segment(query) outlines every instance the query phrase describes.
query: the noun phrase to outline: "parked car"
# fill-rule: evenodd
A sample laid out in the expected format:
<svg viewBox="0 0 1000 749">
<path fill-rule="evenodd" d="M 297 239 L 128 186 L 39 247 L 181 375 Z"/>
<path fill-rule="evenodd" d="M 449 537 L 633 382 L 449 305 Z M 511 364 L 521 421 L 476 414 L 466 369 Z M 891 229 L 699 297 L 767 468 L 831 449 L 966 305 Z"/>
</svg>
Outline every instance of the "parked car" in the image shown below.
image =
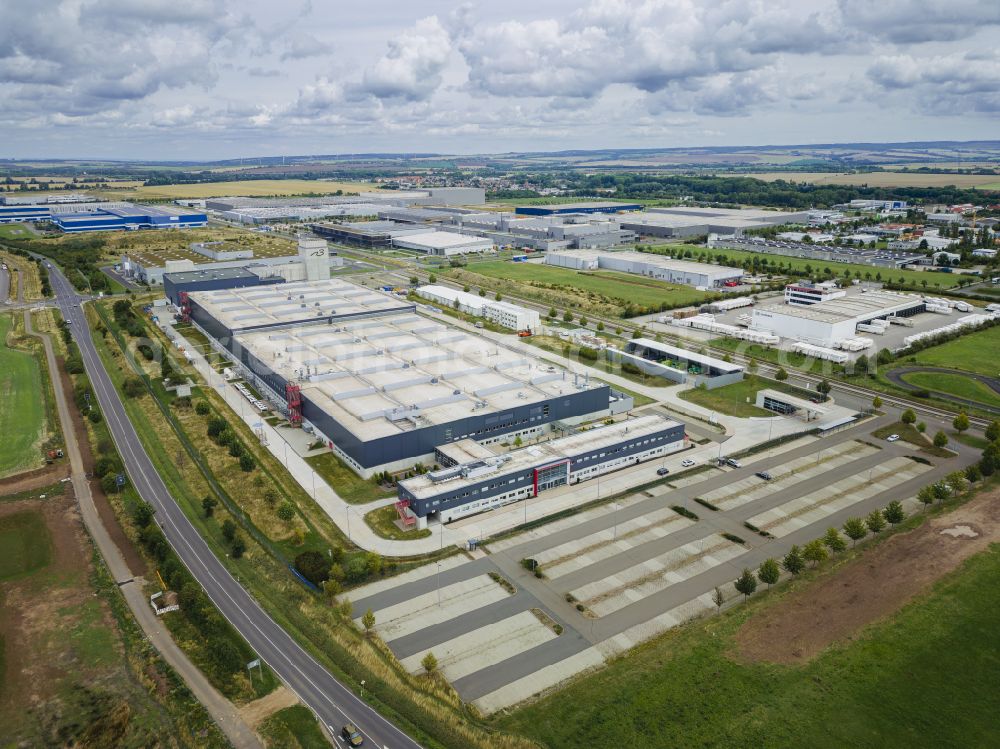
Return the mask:
<svg viewBox="0 0 1000 749">
<path fill-rule="evenodd" d="M 662 476 L 668 475 L 670 473 L 669 469 L 665 468 L 666 467 L 662 467 L 658 469 L 657 470 L 657 475 Z"/>
<path fill-rule="evenodd" d="M 900 436 L 897 434 L 891 434 L 886 438 L 888 442 L 894 442 L 899 440 Z"/>
<path fill-rule="evenodd" d="M 769 472 L 763 471 L 758 472 L 754 475 L 766 481 L 772 480 L 772 476 Z"/>
<path fill-rule="evenodd" d="M 725 458 L 725 464 L 731 467 L 736 468 L 740 468 L 742 467 L 740 462 L 732 458 Z"/>
<path fill-rule="evenodd" d="M 364 740 L 363 737 L 353 724 L 346 724 L 342 729 L 341 734 L 341 738 L 348 746 L 355 747 L 361 746 Z"/>
<path fill-rule="evenodd" d="M 691 467 L 695 465 L 695 461 L 691 459 L 685 459 L 681 461 L 681 466 L 687 468 L 687 467 Z"/>
</svg>

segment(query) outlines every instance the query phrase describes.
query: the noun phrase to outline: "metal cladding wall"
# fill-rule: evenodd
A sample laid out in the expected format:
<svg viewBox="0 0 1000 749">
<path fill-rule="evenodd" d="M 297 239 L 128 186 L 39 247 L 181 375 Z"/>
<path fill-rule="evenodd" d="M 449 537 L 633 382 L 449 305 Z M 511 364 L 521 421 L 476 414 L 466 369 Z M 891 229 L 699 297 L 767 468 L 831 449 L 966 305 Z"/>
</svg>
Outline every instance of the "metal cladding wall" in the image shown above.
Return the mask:
<svg viewBox="0 0 1000 749">
<path fill-rule="evenodd" d="M 485 477 L 481 482 L 463 485 L 450 492 L 444 492 L 434 497 L 419 499 L 413 497 L 401 484 L 398 488 L 399 499 L 408 500 L 413 511 L 418 517 L 423 517 L 431 513 L 453 508 L 494 495 L 513 491 L 533 484 L 534 476 L 534 469 L 521 469 L 511 472 L 506 472 L 500 471 Z M 581 464 L 603 452 L 609 452 L 615 445 L 606 445 L 572 456 L 570 472 L 575 471 Z M 674 424 L 659 432 L 643 437 L 666 435 L 666 443 L 684 440 L 685 424 Z M 614 455 L 615 459 L 623 458 L 649 450 L 649 444 L 640 444 Z M 624 437 L 619 444 L 627 443 L 633 437 Z M 507 483 L 513 478 L 515 483 Z"/>
<path fill-rule="evenodd" d="M 52 221 L 66 233 L 89 231 L 112 230 L 123 230 L 131 228 L 180 228 L 199 227 L 207 225 L 207 214 L 182 214 L 175 216 L 138 214 L 121 216 L 113 214 L 96 213 L 91 215 L 81 216 L 71 214 L 53 217 Z"/>
<path fill-rule="evenodd" d="M 208 291 L 284 283 L 285 279 L 278 276 L 272 276 L 263 278 L 255 274 L 249 274 L 245 277 L 206 279 L 183 282 L 175 282 L 170 279 L 171 274 L 164 274 L 163 279 L 164 294 L 174 305 L 179 305 L 179 297 L 181 292 Z"/>
</svg>

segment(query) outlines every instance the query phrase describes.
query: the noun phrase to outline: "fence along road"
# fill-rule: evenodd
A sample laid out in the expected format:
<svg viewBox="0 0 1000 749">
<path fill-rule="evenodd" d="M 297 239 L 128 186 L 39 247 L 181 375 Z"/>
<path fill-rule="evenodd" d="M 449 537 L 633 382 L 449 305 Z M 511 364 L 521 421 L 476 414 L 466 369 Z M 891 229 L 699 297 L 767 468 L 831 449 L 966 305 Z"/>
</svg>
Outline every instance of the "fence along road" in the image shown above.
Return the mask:
<svg viewBox="0 0 1000 749">
<path fill-rule="evenodd" d="M 266 613 L 220 562 L 174 500 L 154 467 L 125 411 L 118 393 L 99 357 L 83 312 L 78 306 L 80 298 L 59 269 L 53 265 L 48 271 L 59 309 L 71 327 L 73 336 L 81 352 L 85 368 L 127 472 L 140 496 L 157 510 L 154 517 L 179 557 L 218 609 L 285 684 L 337 735 L 344 723 L 353 723 L 372 745 L 392 749 L 416 749 L 421 746 L 360 699 L 295 642 L 293 638 Z"/>
</svg>

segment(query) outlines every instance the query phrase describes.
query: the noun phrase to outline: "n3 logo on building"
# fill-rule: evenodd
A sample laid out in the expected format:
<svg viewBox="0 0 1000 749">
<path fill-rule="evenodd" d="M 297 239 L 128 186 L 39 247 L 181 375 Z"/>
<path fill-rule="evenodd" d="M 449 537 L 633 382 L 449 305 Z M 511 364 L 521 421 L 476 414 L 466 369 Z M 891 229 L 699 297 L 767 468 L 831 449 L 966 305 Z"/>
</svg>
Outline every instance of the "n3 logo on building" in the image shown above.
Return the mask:
<svg viewBox="0 0 1000 749">
<path fill-rule="evenodd" d="M 310 256 L 318 257 L 322 257 L 326 256 L 326 249 L 319 249 L 314 251 L 310 252 Z"/>
</svg>

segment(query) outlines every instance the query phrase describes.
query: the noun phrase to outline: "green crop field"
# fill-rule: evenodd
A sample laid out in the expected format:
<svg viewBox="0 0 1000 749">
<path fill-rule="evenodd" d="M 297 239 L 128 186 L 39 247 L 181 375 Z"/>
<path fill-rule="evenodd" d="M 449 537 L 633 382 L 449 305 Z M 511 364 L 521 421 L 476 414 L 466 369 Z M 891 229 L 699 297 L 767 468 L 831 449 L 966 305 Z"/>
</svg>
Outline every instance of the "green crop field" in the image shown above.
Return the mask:
<svg viewBox="0 0 1000 749">
<path fill-rule="evenodd" d="M 0 517 L 0 581 L 8 581 L 30 573 L 47 565 L 51 557 L 51 541 L 44 519 L 40 513 L 35 511 L 24 511 Z"/>
<path fill-rule="evenodd" d="M 705 250 L 713 255 L 721 255 L 741 263 L 754 257 L 767 261 L 768 265 L 775 265 L 780 262 L 797 274 L 809 275 L 805 266 L 812 268 L 812 275 L 818 275 L 826 268 L 830 268 L 835 278 L 842 278 L 845 270 L 849 271 L 852 277 L 858 272 L 864 280 L 869 273 L 872 280 L 877 280 L 880 275 L 882 280 L 895 282 L 902 278 L 905 283 L 920 286 L 926 281 L 928 289 L 948 289 L 954 287 L 962 280 L 968 280 L 968 276 L 957 273 L 944 273 L 932 271 L 918 271 L 881 268 L 860 264 L 815 260 L 768 253 L 757 253 L 749 251 L 717 248 Z M 697 255 L 702 249 L 686 247 Z"/>
<path fill-rule="evenodd" d="M 988 405 L 1000 407 L 1000 396 L 984 384 L 978 381 L 960 374 L 952 374 L 936 372 L 913 372 L 902 375 L 903 380 L 917 387 L 931 391 L 946 393 L 976 401 Z"/>
<path fill-rule="evenodd" d="M 609 271 L 583 272 L 552 266 L 529 263 L 495 262 L 483 262 L 470 265 L 467 271 L 494 278 L 512 280 L 527 284 L 540 284 L 560 286 L 570 290 L 577 290 L 602 296 L 615 301 L 621 305 L 634 304 L 647 307 L 669 302 L 673 307 L 699 303 L 705 299 L 706 294 L 691 287 L 652 280 L 630 274 Z"/>
<path fill-rule="evenodd" d="M 12 327 L 11 315 L 1 315 L 0 320 L 0 434 L 3 438 L 0 444 L 0 476 L 35 467 L 41 459 L 39 448 L 45 432 L 45 415 L 41 385 L 41 369 L 35 356 L 30 353 L 10 348 L 7 344 L 7 339 Z"/>
<path fill-rule="evenodd" d="M 990 376 L 1000 376 L 1000 361 L 997 356 L 1000 351 L 1000 327 L 993 327 L 986 330 L 971 333 L 949 342 L 920 351 L 916 355 L 917 363 L 922 364 L 963 370 Z"/>
<path fill-rule="evenodd" d="M 829 648 L 809 663 L 795 667 L 736 659 L 734 637 L 744 620 L 771 604 L 775 591 L 751 604 L 680 628 L 616 660 L 597 673 L 577 681 L 569 687 L 498 720 L 499 727 L 529 735 L 552 749 L 588 746 L 667 747 L 808 747 L 815 749 L 874 746 L 886 748 L 1000 746 L 1000 725 L 993 718 L 1000 710 L 1000 690 L 995 689 L 1000 611 L 995 605 L 993 593 L 1000 570 L 1000 547 L 993 545 L 888 620 L 870 626 L 845 643 Z"/>
</svg>

